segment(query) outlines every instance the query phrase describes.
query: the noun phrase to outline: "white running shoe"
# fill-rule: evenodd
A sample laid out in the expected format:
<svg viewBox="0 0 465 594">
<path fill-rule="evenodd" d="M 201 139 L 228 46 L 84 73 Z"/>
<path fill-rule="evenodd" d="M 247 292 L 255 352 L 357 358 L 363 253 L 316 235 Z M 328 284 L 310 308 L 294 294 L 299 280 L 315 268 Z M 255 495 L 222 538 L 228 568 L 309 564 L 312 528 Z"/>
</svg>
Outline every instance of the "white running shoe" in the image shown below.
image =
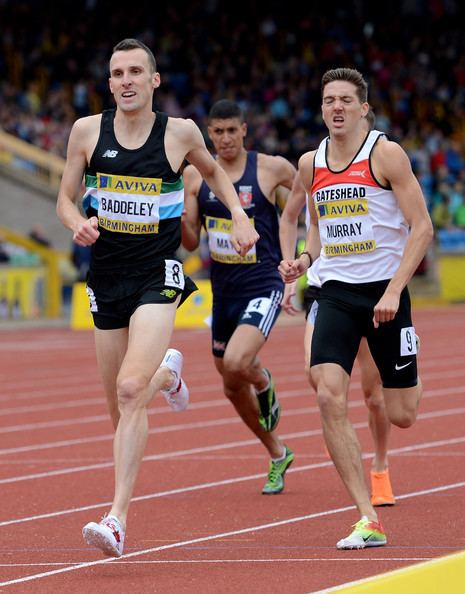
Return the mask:
<svg viewBox="0 0 465 594">
<path fill-rule="evenodd" d="M 373 547 L 387 545 L 387 540 L 386 535 L 380 522 L 371 521 L 364 515 L 357 523 L 353 525 L 353 530 L 349 536 L 337 542 L 336 549 L 362 549 L 366 547 Z"/>
<path fill-rule="evenodd" d="M 121 557 L 124 545 L 125 533 L 119 520 L 114 516 L 106 516 L 98 524 L 95 522 L 90 522 L 84 526 L 82 531 L 85 541 L 90 545 L 102 550 L 105 555 L 113 557 Z"/>
<path fill-rule="evenodd" d="M 171 408 L 176 411 L 179 412 L 187 408 L 189 401 L 189 391 L 181 376 L 183 361 L 183 355 L 178 350 L 172 349 L 168 349 L 162 362 L 160 367 L 166 367 L 172 371 L 175 375 L 175 379 L 172 387 L 168 390 L 160 390 Z"/>
</svg>

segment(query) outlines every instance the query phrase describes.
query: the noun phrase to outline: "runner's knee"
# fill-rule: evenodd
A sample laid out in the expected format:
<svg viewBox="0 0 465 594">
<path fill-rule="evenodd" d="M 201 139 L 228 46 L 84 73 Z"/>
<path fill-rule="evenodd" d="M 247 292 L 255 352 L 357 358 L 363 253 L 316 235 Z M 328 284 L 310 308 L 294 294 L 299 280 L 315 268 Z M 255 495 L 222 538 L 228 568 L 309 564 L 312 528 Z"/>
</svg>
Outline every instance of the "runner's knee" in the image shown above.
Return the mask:
<svg viewBox="0 0 465 594">
<path fill-rule="evenodd" d="M 390 422 L 400 428 L 408 428 L 413 425 L 416 419 L 416 411 L 404 411 L 389 415 Z"/>
<path fill-rule="evenodd" d="M 347 412 L 346 401 L 343 394 L 335 391 L 326 385 L 319 385 L 317 389 L 317 399 L 321 414 L 326 419 L 331 419 L 336 420 L 347 416 Z"/>
<path fill-rule="evenodd" d="M 421 395 L 421 383 L 415 387 L 401 390 L 393 390 L 385 389 L 385 404 L 388 417 L 391 423 L 401 428 L 408 428 L 415 422 L 419 403 Z"/>
<path fill-rule="evenodd" d="M 380 386 L 379 389 L 364 391 L 364 396 L 366 405 L 369 410 L 375 414 L 383 412 L 385 409 L 384 397 L 382 393 Z"/>
<path fill-rule="evenodd" d="M 223 361 L 223 368 L 225 373 L 229 375 L 244 375 L 248 371 L 251 364 L 250 356 L 245 353 L 231 352 L 226 352 Z"/>
<path fill-rule="evenodd" d="M 137 405 L 142 394 L 149 383 L 142 376 L 134 375 L 130 375 L 119 378 L 118 377 L 117 386 L 118 403 L 120 408 L 119 409 Z"/>
</svg>

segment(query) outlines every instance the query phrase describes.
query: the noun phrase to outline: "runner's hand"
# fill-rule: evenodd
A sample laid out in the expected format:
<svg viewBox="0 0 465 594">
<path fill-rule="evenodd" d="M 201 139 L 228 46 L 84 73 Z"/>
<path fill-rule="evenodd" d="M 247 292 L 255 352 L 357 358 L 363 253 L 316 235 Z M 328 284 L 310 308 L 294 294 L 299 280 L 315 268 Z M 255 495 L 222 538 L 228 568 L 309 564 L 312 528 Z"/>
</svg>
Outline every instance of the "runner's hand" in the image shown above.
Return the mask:
<svg viewBox="0 0 465 594">
<path fill-rule="evenodd" d="M 238 254 L 243 258 L 258 240 L 260 236 L 256 231 L 246 214 L 242 211 L 244 216 L 237 217 L 233 218 L 233 227 L 231 235 L 231 243 Z"/>
<path fill-rule="evenodd" d="M 285 283 L 290 283 L 295 281 L 307 270 L 308 266 L 299 258 L 294 260 L 282 260 L 278 266 L 278 270 L 282 278 Z"/>
<path fill-rule="evenodd" d="M 283 298 L 281 304 L 283 309 L 287 314 L 292 315 L 296 315 L 300 311 L 293 305 L 293 300 L 296 295 L 296 281 L 286 284 L 284 288 L 284 293 Z"/>
<path fill-rule="evenodd" d="M 73 240 L 76 244 L 84 247 L 89 246 L 95 243 L 101 233 L 98 230 L 98 220 L 95 216 L 88 219 L 82 219 L 82 223 L 79 223 L 73 235 Z"/>
<path fill-rule="evenodd" d="M 380 323 L 385 323 L 393 320 L 398 310 L 400 297 L 396 292 L 386 291 L 374 308 L 373 323 L 375 328 L 378 328 Z"/>
</svg>

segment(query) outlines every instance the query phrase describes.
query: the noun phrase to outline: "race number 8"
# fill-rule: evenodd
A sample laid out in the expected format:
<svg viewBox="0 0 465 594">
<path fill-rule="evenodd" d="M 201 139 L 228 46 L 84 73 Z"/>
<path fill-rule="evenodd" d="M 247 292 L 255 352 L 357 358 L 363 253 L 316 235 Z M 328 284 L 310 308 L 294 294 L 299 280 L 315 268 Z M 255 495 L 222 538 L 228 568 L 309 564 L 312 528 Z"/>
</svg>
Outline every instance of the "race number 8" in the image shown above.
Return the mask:
<svg viewBox="0 0 465 594">
<path fill-rule="evenodd" d="M 165 260 L 165 285 L 168 286 L 175 287 L 179 289 L 184 289 L 185 281 L 183 271 L 182 264 L 176 260 Z"/>
</svg>

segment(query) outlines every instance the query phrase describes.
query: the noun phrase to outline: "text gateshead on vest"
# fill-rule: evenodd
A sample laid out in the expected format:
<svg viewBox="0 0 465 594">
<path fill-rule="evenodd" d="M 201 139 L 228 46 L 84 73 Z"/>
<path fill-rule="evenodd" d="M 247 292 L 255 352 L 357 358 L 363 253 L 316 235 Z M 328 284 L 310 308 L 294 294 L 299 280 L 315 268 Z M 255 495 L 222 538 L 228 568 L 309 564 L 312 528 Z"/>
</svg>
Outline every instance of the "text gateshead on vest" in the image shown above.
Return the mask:
<svg viewBox="0 0 465 594">
<path fill-rule="evenodd" d="M 313 196 L 316 202 L 328 201 L 333 200 L 340 200 L 362 198 L 366 197 L 366 188 L 362 186 L 349 186 L 345 187 L 341 187 L 318 190 Z"/>
</svg>

